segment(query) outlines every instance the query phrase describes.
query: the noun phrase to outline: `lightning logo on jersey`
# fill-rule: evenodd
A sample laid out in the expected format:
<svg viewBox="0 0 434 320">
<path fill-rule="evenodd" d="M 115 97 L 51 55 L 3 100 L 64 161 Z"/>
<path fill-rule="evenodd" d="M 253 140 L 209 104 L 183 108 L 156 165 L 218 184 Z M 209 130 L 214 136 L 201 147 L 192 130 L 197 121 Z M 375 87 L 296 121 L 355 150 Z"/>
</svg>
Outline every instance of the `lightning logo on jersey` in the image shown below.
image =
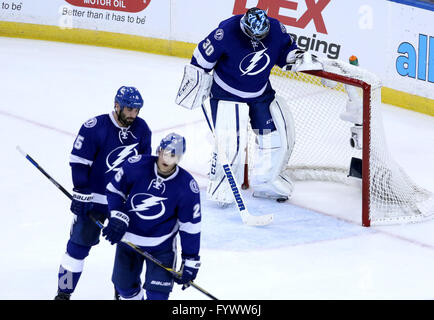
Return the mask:
<svg viewBox="0 0 434 320">
<path fill-rule="evenodd" d="M 270 58 L 268 54 L 264 52 L 268 49 L 266 47 L 265 49 L 255 52 L 249 54 L 243 58 L 239 66 L 240 71 L 241 71 L 243 76 L 245 75 L 249 75 L 251 76 L 256 75 L 266 69 L 270 62 Z"/>
<path fill-rule="evenodd" d="M 121 146 L 115 149 L 109 153 L 106 159 L 106 164 L 108 169 L 106 173 L 113 171 L 117 172 L 122 163 L 128 158 L 128 157 L 138 155 L 138 151 L 134 148 L 139 144 L 137 143 L 134 144 L 125 146 Z"/>
<path fill-rule="evenodd" d="M 158 218 L 162 216 L 167 211 L 164 204 L 164 200 L 167 200 L 167 198 L 159 197 L 146 193 L 139 193 L 134 195 L 131 199 L 131 207 L 130 211 L 134 212 L 138 217 L 144 220 L 153 220 Z"/>
</svg>

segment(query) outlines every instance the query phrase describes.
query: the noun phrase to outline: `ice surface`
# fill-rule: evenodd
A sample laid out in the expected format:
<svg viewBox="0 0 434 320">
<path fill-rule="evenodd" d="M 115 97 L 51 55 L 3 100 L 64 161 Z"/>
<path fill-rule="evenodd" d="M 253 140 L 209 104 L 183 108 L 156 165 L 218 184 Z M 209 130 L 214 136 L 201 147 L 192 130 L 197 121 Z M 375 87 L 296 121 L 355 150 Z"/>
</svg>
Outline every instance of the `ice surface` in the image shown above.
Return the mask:
<svg viewBox="0 0 434 320">
<path fill-rule="evenodd" d="M 196 177 L 204 192 L 211 137 L 200 110 L 183 109 L 174 103 L 186 59 L 120 50 L 32 40 L 0 38 L 0 54 L 1 90 L 0 111 L 2 144 L 0 161 L 1 229 L 0 299 L 52 299 L 56 291 L 58 266 L 68 238 L 72 215 L 69 211 L 69 200 L 58 190 L 15 149 L 18 144 L 61 184 L 70 191 L 72 185 L 68 160 L 75 135 L 83 122 L 96 115 L 111 112 L 116 90 L 122 85 L 137 86 L 146 102 L 140 114 L 148 123 L 153 131 L 153 149 L 167 133 L 174 131 L 187 137 L 187 151 L 182 165 Z M 361 226 L 361 199 L 359 190 L 334 183 L 302 182 L 296 184 L 293 199 L 284 204 L 252 198 L 250 190 L 244 193 L 251 214 L 275 213 L 275 222 L 263 228 L 243 226 L 235 207 L 220 209 L 202 196 L 203 216 L 201 257 L 203 262 L 196 283 L 220 299 L 434 299 L 434 221 L 407 225 L 365 228 Z M 416 182 L 427 189 L 434 190 L 434 118 L 390 106 L 384 105 L 383 115 L 389 148 L 396 160 Z M 73 299 L 113 299 L 111 279 L 114 248 L 103 238 L 86 260 L 83 274 Z M 176 285 L 170 299 L 209 299 L 193 288 L 183 291 Z"/>
</svg>

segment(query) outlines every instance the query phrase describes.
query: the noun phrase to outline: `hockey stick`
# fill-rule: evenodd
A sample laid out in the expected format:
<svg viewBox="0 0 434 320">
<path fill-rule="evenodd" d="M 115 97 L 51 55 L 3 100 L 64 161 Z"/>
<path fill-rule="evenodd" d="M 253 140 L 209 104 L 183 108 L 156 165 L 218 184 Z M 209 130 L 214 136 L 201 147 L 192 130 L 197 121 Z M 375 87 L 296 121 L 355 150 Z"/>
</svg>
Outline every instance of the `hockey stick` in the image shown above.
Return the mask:
<svg viewBox="0 0 434 320">
<path fill-rule="evenodd" d="M 32 157 L 25 152 L 17 145 L 17 150 L 28 160 L 46 177 L 65 195 L 72 201 L 73 196 L 61 185 L 44 170 Z M 129 246 L 134 250 L 152 262 L 161 267 L 170 273 L 178 278 L 180 278 L 182 274 L 164 265 L 158 260 L 150 254 L 142 250 L 138 247 L 132 243 L 124 240 L 120 240 Z M 187 283 L 212 299 L 214 300 L 218 300 L 217 298 L 196 284 L 192 280 Z M 104 225 L 94 217 L 90 215 L 91 220 L 100 228 L 103 229 Z"/>
<path fill-rule="evenodd" d="M 161 267 L 170 273 L 178 278 L 180 278 L 182 274 L 181 273 L 176 271 L 171 268 L 167 267 L 154 257 L 145 251 L 142 251 L 140 248 L 133 244 L 127 241 L 122 240 L 122 242 L 128 245 L 137 252 L 154 263 Z M 218 300 L 217 298 L 196 284 L 192 281 L 189 281 L 188 284 L 192 286 L 210 298 L 214 300 Z"/>
<path fill-rule="evenodd" d="M 41 167 L 39 165 L 31 156 L 26 153 L 18 146 L 15 148 L 40 171 L 43 175 L 47 178 L 60 190 L 72 200 L 72 197 L 66 189 L 65 189 L 55 180 Z"/>
<path fill-rule="evenodd" d="M 270 224 L 273 220 L 273 214 L 260 215 L 258 216 L 250 214 L 245 204 L 245 202 L 242 196 L 240 187 L 234 176 L 231 166 L 228 161 L 224 150 L 221 150 L 221 145 L 218 143 L 213 122 L 208 116 L 208 112 L 204 106 L 201 107 L 204 113 L 209 126 L 210 127 L 217 145 L 218 152 L 218 156 L 223 167 L 224 172 L 231 189 L 234 199 L 237 205 L 237 208 L 244 224 L 252 226 L 262 226 Z M 209 99 L 203 103 L 209 103 Z"/>
</svg>

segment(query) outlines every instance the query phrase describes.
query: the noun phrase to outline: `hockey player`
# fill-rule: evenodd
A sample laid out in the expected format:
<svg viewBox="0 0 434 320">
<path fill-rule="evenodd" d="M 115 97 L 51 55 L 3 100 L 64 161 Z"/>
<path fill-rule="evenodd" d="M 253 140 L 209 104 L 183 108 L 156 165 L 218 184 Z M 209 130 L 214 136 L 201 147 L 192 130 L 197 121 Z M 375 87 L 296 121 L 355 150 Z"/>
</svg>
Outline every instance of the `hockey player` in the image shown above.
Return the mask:
<svg viewBox="0 0 434 320">
<path fill-rule="evenodd" d="M 289 199 L 293 189 L 291 180 L 283 171 L 292 152 L 295 137 L 293 118 L 283 99 L 276 95 L 269 81 L 270 72 L 274 65 L 294 71 L 308 53 L 299 49 L 280 21 L 266 16 L 266 11 L 256 8 L 251 8 L 243 15 L 236 15 L 224 21 L 203 40 L 198 45 L 194 51 L 190 64 L 185 67 L 183 79 L 175 102 L 191 109 L 202 105 L 206 117 L 214 132 L 215 146 L 211 162 L 210 179 L 207 191 L 208 198 L 223 205 L 234 202 L 230 184 L 225 181 L 224 172 L 220 163 L 217 145 L 226 152 L 226 159 L 231 164 L 236 180 L 241 181 L 244 167 L 248 120 L 257 136 L 258 151 L 255 170 L 251 183 L 255 196 L 283 200 Z"/>
<path fill-rule="evenodd" d="M 100 115 L 85 122 L 82 126 L 75 140 L 70 157 L 70 164 L 72 172 L 73 188 L 73 199 L 70 207 L 74 217 L 69 240 L 66 247 L 66 251 L 61 260 L 58 277 L 58 293 L 55 300 L 69 300 L 71 294 L 76 287 L 83 269 L 84 260 L 88 255 L 91 247 L 99 243 L 100 229 L 89 217 L 89 215 L 102 222 L 108 217 L 107 200 L 105 194 L 106 185 L 120 169 L 125 160 L 132 155 L 151 153 L 151 132 L 146 122 L 137 116 L 143 105 L 143 100 L 138 90 L 133 87 L 122 86 L 117 92 L 114 101 L 114 111 L 108 114 Z"/>
<path fill-rule="evenodd" d="M 178 165 L 185 151 L 185 139 L 176 133 L 172 133 L 163 138 L 157 150 L 158 157 L 141 155 L 130 157 L 107 186 L 107 197 L 110 214 L 110 218 L 107 227 L 103 229 L 103 236 L 113 244 L 117 244 L 112 280 L 122 300 L 143 300 L 145 288 L 147 300 L 167 300 L 173 286 L 173 280 L 184 285 L 195 278 L 200 264 L 199 256 L 201 215 L 200 194 L 198 185 L 192 176 Z M 121 240 L 130 242 L 151 254 L 164 265 L 174 269 L 176 264 L 176 234 L 180 235 L 182 266 L 182 279 L 174 279 L 172 275 L 164 269 L 146 260 L 146 274 L 143 289 L 141 283 L 141 274 L 144 262 L 144 258 Z"/>
</svg>

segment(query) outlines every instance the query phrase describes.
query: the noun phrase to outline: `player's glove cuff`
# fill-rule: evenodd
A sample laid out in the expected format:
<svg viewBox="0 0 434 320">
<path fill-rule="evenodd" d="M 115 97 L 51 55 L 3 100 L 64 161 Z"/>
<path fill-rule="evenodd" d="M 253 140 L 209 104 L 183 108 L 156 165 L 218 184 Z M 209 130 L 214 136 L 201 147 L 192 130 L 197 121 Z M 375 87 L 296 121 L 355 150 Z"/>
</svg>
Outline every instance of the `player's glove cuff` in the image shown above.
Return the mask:
<svg viewBox="0 0 434 320">
<path fill-rule="evenodd" d="M 92 193 L 90 191 L 86 190 L 82 190 L 76 189 L 74 187 L 73 191 L 71 205 L 70 209 L 75 215 L 80 216 L 84 218 L 86 218 L 88 213 L 93 207 L 93 202 L 92 204 L 93 197 Z"/>
<path fill-rule="evenodd" d="M 187 258 L 183 259 L 184 265 L 186 267 L 194 269 L 199 269 L 199 268 L 201 265 L 200 258 L 198 257 L 194 257 L 196 258 Z"/>
<path fill-rule="evenodd" d="M 93 200 L 93 196 L 90 192 L 84 191 L 80 191 L 74 188 L 72 196 L 73 200 L 86 203 L 90 202 Z"/>
<path fill-rule="evenodd" d="M 110 213 L 110 218 L 113 218 L 118 219 L 122 221 L 128 226 L 129 224 L 129 216 L 124 213 L 120 211 L 112 210 Z"/>
</svg>

